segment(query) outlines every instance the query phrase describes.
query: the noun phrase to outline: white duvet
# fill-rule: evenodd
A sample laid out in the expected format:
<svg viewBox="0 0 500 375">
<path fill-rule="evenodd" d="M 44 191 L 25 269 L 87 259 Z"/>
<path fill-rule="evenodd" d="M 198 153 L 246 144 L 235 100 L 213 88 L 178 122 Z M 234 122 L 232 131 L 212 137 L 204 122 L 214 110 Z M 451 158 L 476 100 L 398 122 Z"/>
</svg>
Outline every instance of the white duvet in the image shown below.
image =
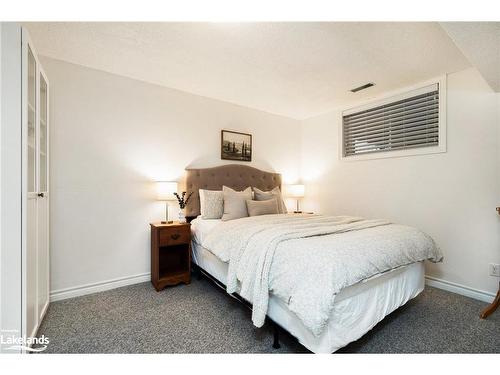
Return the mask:
<svg viewBox="0 0 500 375">
<path fill-rule="evenodd" d="M 270 291 L 286 302 L 289 307 L 315 335 L 320 335 L 326 324 L 332 310 L 335 297 L 342 289 L 389 270 L 426 259 L 437 262 L 442 260 L 442 256 L 431 237 L 415 228 L 394 224 L 381 220 L 373 220 L 344 216 L 296 215 L 265 215 L 222 222 L 203 237 L 201 245 L 210 250 L 223 261 L 229 263 L 227 279 L 227 293 L 236 292 L 253 304 L 252 321 L 258 327 L 263 326 L 266 316 Z"/>
</svg>

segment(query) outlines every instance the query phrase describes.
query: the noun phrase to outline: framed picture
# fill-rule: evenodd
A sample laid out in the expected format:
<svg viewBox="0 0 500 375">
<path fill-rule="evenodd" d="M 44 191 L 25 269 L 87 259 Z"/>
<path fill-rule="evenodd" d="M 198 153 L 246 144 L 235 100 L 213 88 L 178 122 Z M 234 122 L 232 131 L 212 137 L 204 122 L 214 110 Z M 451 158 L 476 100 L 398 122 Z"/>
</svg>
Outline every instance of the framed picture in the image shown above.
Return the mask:
<svg viewBox="0 0 500 375">
<path fill-rule="evenodd" d="M 252 135 L 250 134 L 236 132 L 225 130 L 221 130 L 221 159 L 229 160 L 248 161 L 252 161 Z"/>
</svg>

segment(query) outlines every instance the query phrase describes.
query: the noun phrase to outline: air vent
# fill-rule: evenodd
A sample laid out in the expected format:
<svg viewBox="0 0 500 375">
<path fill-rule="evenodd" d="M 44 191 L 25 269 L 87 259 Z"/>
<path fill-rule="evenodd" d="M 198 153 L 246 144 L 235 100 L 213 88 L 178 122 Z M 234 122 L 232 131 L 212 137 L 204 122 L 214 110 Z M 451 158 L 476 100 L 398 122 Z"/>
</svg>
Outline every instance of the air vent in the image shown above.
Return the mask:
<svg viewBox="0 0 500 375">
<path fill-rule="evenodd" d="M 374 83 L 367 83 L 367 84 L 360 86 L 350 90 L 350 91 L 354 93 L 362 90 L 366 89 L 375 85 Z"/>
</svg>

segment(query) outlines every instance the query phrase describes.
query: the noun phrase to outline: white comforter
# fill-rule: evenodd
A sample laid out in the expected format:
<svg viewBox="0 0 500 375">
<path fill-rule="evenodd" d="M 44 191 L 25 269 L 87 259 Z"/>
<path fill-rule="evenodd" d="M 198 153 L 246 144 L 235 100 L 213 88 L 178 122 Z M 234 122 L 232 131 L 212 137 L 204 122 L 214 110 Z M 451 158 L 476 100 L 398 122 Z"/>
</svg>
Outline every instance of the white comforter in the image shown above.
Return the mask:
<svg viewBox="0 0 500 375">
<path fill-rule="evenodd" d="M 428 235 L 412 227 L 392 224 L 381 220 L 367 220 L 360 218 L 344 216 L 294 215 L 265 215 L 234 220 L 221 223 L 203 238 L 201 245 L 210 250 L 222 260 L 229 263 L 227 281 L 227 293 L 237 292 L 253 304 L 252 320 L 257 327 L 264 325 L 270 291 L 287 302 L 289 307 L 315 335 L 320 335 L 330 315 L 335 296 L 344 288 L 376 275 L 398 267 L 427 259 L 435 262 L 442 261 L 442 254 Z"/>
</svg>

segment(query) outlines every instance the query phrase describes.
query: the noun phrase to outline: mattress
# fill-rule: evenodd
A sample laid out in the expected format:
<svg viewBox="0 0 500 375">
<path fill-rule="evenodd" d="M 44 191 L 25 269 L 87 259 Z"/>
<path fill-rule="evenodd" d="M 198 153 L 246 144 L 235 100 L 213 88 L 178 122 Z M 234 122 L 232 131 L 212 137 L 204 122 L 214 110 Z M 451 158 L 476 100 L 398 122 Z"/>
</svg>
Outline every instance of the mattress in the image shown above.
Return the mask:
<svg viewBox="0 0 500 375">
<path fill-rule="evenodd" d="M 303 346 L 315 353 L 331 353 L 358 339 L 371 329 L 387 315 L 418 295 L 424 288 L 424 266 L 421 261 L 371 278 L 342 290 L 337 296 L 326 328 L 320 336 L 315 336 L 306 328 L 298 317 L 287 308 L 286 302 L 271 294 L 269 299 L 268 316 L 274 321 L 298 339 Z M 211 252 L 199 244 L 203 235 L 215 227 L 220 221 L 195 219 L 192 223 L 193 242 L 192 251 L 192 259 L 194 263 L 222 283 L 226 284 L 228 264 L 223 262 Z"/>
<path fill-rule="evenodd" d="M 199 244 L 203 243 L 203 237 L 207 234 L 218 225 L 222 222 L 220 219 L 201 219 L 201 216 L 191 221 L 191 227 L 192 237 L 193 241 Z"/>
</svg>

